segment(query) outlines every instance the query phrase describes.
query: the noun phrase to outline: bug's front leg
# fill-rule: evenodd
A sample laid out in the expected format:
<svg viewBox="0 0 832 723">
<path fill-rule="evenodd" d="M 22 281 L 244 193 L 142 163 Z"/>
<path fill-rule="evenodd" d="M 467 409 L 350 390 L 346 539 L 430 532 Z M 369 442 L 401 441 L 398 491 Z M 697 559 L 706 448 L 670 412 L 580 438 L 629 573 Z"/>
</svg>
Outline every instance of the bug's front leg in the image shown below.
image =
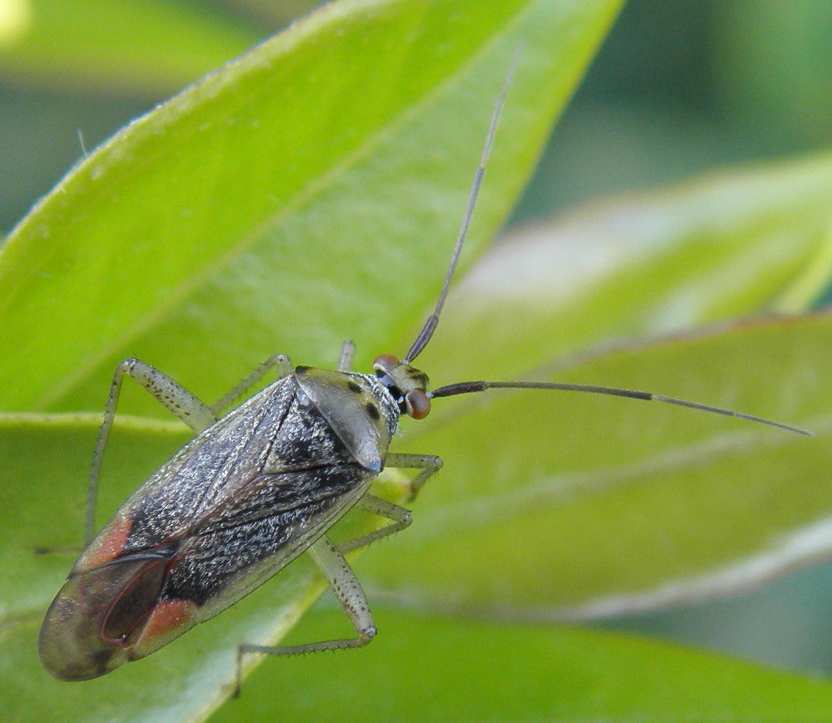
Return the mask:
<svg viewBox="0 0 832 723">
<path fill-rule="evenodd" d="M 356 638 L 331 640 L 300 645 L 286 646 L 267 646 L 252 644 L 242 644 L 238 647 L 235 697 L 239 695 L 242 682 L 242 663 L 244 655 L 254 653 L 282 656 L 288 656 L 332 650 L 350 649 L 364 646 L 374 638 L 377 633 L 362 586 L 342 554 L 332 542 L 324 536 L 314 543 L 309 549 L 310 554 L 325 576 L 338 599 L 353 624 L 357 634 Z"/>
<path fill-rule="evenodd" d="M 148 364 L 134 358 L 130 358 L 123 361 L 116 367 L 105 406 L 104 417 L 98 434 L 89 476 L 85 531 L 85 545 L 89 544 L 93 538 L 98 482 L 104 453 L 117 409 L 122 382 L 125 376 L 134 379 L 165 407 L 197 433 L 201 432 L 216 421 L 215 415 L 201 400 L 182 386 L 172 378 Z"/>
<path fill-rule="evenodd" d="M 433 455 L 411 454 L 399 454 L 389 453 L 385 459 L 385 467 L 420 469 L 419 473 L 410 483 L 410 494 L 407 501 L 412 502 L 416 497 L 429 478 L 441 469 L 444 461 L 439 456 Z"/>
</svg>

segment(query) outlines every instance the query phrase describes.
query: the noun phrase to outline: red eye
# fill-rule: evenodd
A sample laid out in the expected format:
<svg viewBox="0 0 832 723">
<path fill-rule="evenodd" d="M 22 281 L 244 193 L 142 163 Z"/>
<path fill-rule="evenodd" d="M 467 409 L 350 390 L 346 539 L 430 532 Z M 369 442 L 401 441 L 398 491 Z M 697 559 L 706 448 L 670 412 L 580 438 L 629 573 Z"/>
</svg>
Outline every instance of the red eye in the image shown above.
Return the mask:
<svg viewBox="0 0 832 723">
<path fill-rule="evenodd" d="M 430 412 L 431 405 L 429 396 L 423 391 L 418 389 L 409 391 L 406 396 L 405 400 L 408 414 L 415 419 L 424 419 Z"/>
</svg>

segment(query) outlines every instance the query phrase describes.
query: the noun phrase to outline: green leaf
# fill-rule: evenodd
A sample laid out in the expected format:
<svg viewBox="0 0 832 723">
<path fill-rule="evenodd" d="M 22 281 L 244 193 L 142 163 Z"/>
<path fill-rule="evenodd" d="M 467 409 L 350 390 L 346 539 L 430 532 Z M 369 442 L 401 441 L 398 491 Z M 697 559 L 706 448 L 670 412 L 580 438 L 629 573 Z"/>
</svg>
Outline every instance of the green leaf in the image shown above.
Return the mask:
<svg viewBox="0 0 832 723">
<path fill-rule="evenodd" d="M 818 247 L 810 262 L 792 283 L 787 286 L 775 303 L 774 308 L 777 312 L 788 314 L 800 313 L 823 303 L 823 295 L 828 292 L 830 281 L 832 277 L 832 223 L 828 228 L 823 241 Z"/>
<path fill-rule="evenodd" d="M 337 719 L 341 721 L 540 721 L 544 720 L 665 721 L 701 720 L 740 721 L 824 720 L 832 704 L 832 685 L 672 645 L 640 640 L 621 635 L 562 628 L 453 620 L 382 611 L 377 615 L 380 633 L 371 646 L 351 654 L 346 665 L 342 656 L 310 656 L 291 660 L 267 661 L 245 685 L 240 699 L 229 703 L 212 721 Z M 333 612 L 308 615 L 291 637 L 305 640 L 329 636 L 344 625 Z"/>
<path fill-rule="evenodd" d="M 541 370 L 537 378 L 650 390 L 792 422 L 816 431 L 818 438 L 809 439 L 752 424 L 655 403 L 552 392 L 493 392 L 464 400 L 436 400 L 458 411 L 407 441 L 406 451 L 438 453 L 447 462 L 440 478 L 423 493 L 412 529 L 397 542 L 395 556 L 372 550 L 360 567 L 377 583 L 412 605 L 427 600 L 454 606 L 494 609 L 538 618 L 593 617 L 733 591 L 832 552 L 832 540 L 827 519 L 832 512 L 832 489 L 825 481 L 832 457 L 828 411 L 832 405 L 832 389 L 825 371 L 832 337 L 832 315 L 795 319 L 740 324 L 723 331 L 671 338 L 580 360 L 553 373 Z"/>
<path fill-rule="evenodd" d="M 329 5 L 131 125 L 71 173 L 13 232 L 0 257 L 0 326 L 15 345 L 0 357 L 0 377 L 16 381 L 0 388 L 0 408 L 19 410 L 96 410 L 115 363 L 129 354 L 144 357 L 208 398 L 219 395 L 269 354 L 286 350 L 298 361 L 331 366 L 345 336 L 359 338 L 361 365 L 414 325 L 436 291 L 463 208 L 495 98 L 518 48 L 520 57 L 472 234 L 468 259 L 499 226 L 529 173 L 553 119 L 562 108 L 618 7 L 617 0 L 578 3 L 537 0 L 479 3 L 353 0 Z M 127 409 L 147 415 L 161 414 L 154 402 L 128 401 Z"/>
<path fill-rule="evenodd" d="M 739 0 L 735 2 L 715 5 L 710 20 L 712 24 L 712 62 L 721 70 L 714 78 L 721 110 L 735 121 L 757 126 L 761 138 L 782 136 L 783 132 L 817 143 L 826 143 L 829 119 L 832 115 L 832 100 L 826 89 L 827 77 L 823 69 L 832 62 L 832 53 L 826 31 L 832 21 L 832 4 L 821 2 L 756 3 L 751 0 Z M 767 118 L 764 124 L 759 123 L 759 118 Z"/>
<path fill-rule="evenodd" d="M 171 92 L 240 53 L 257 41 L 261 35 L 228 15 L 197 4 L 173 3 L 162 0 L 88 0 L 70 4 L 62 0 L 4 0 L 0 15 L 0 75 L 21 82 L 39 84 L 58 89 L 72 88 L 88 92 L 95 89 L 154 95 Z"/>
<path fill-rule="evenodd" d="M 560 356 L 575 353 L 614 337 L 664 334 L 774 308 L 794 312 L 807 309 L 830 282 L 832 156 L 823 156 L 705 176 L 671 189 L 592 204 L 556 222 L 515 231 L 491 251 L 453 288 L 439 330 L 420 361 L 436 384 L 474 377 L 515 378 Z M 403 348 L 409 340 L 405 337 L 395 348 Z"/>
<path fill-rule="evenodd" d="M 4 527 L 0 552 L 15 580 L 2 591 L 0 672 L 12 696 L 3 714 L 12 719 L 199 719 L 228 696 L 237 642 L 279 639 L 321 589 L 305 559 L 223 615 L 149 658 L 99 680 L 75 686 L 52 681 L 37 662 L 35 638 L 42 614 L 71 564 L 83 517 L 84 480 L 97 417 L 75 410 L 99 410 L 116 361 L 130 354 L 145 357 L 209 399 L 225 391 L 263 358 L 282 349 L 313 363 L 332 365 L 343 337 L 353 334 L 365 344 L 360 362 L 415 325 L 439 284 L 497 92 L 519 46 L 521 55 L 473 235 L 469 258 L 499 225 L 527 177 L 554 117 L 562 108 L 620 4 L 615 0 L 575 3 L 544 0 L 480 3 L 357 0 L 331 4 L 131 125 L 77 168 L 16 228 L 0 254 L 0 326 L 7 342 L 0 357 L 0 391 L 0 408 L 25 411 L 0 418 L 3 466 L 2 503 L 15 522 Z M 122 410 L 147 413 L 121 424 L 105 462 L 102 512 L 108 512 L 184 439 L 181 428 L 154 421 L 163 412 L 127 385 Z M 402 486 L 394 481 L 381 489 L 399 500 Z M 354 530 L 367 529 L 368 519 L 346 520 Z M 39 414 L 44 410 L 74 410 L 72 415 Z"/>
</svg>

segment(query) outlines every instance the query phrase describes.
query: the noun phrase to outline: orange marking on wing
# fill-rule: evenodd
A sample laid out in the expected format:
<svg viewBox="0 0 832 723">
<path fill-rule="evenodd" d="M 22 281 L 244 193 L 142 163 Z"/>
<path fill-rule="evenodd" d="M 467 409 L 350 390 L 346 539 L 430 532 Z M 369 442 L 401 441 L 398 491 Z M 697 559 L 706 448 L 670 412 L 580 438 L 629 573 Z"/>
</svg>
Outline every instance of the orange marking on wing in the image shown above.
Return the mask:
<svg viewBox="0 0 832 723">
<path fill-rule="evenodd" d="M 116 558 L 123 550 L 132 528 L 132 520 L 126 517 L 116 517 L 106 529 L 102 531 L 96 539 L 92 542 L 74 568 L 73 572 L 83 572 L 97 567 Z"/>
<path fill-rule="evenodd" d="M 166 644 L 190 628 L 198 607 L 193 601 L 178 599 L 162 601 L 156 605 L 144 626 L 139 637 L 131 647 L 130 653 L 132 659 L 145 656 Z"/>
</svg>

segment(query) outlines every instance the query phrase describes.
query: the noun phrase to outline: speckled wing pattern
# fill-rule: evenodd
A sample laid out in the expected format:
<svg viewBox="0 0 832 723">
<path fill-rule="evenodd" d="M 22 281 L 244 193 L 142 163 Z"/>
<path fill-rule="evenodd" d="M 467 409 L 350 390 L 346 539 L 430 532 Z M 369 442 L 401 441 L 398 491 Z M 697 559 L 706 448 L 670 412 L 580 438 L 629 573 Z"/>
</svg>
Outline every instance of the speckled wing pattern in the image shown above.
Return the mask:
<svg viewBox="0 0 832 723">
<path fill-rule="evenodd" d="M 188 599 L 205 608 L 198 617 L 204 620 L 249 592 L 303 551 L 362 495 L 374 475 L 358 464 L 318 409 L 304 394 L 293 375 L 275 382 L 190 442 L 139 489 L 115 516 L 129 519 L 130 526 L 120 558 L 165 545 L 170 551 L 171 563 L 160 598 Z"/>
</svg>

